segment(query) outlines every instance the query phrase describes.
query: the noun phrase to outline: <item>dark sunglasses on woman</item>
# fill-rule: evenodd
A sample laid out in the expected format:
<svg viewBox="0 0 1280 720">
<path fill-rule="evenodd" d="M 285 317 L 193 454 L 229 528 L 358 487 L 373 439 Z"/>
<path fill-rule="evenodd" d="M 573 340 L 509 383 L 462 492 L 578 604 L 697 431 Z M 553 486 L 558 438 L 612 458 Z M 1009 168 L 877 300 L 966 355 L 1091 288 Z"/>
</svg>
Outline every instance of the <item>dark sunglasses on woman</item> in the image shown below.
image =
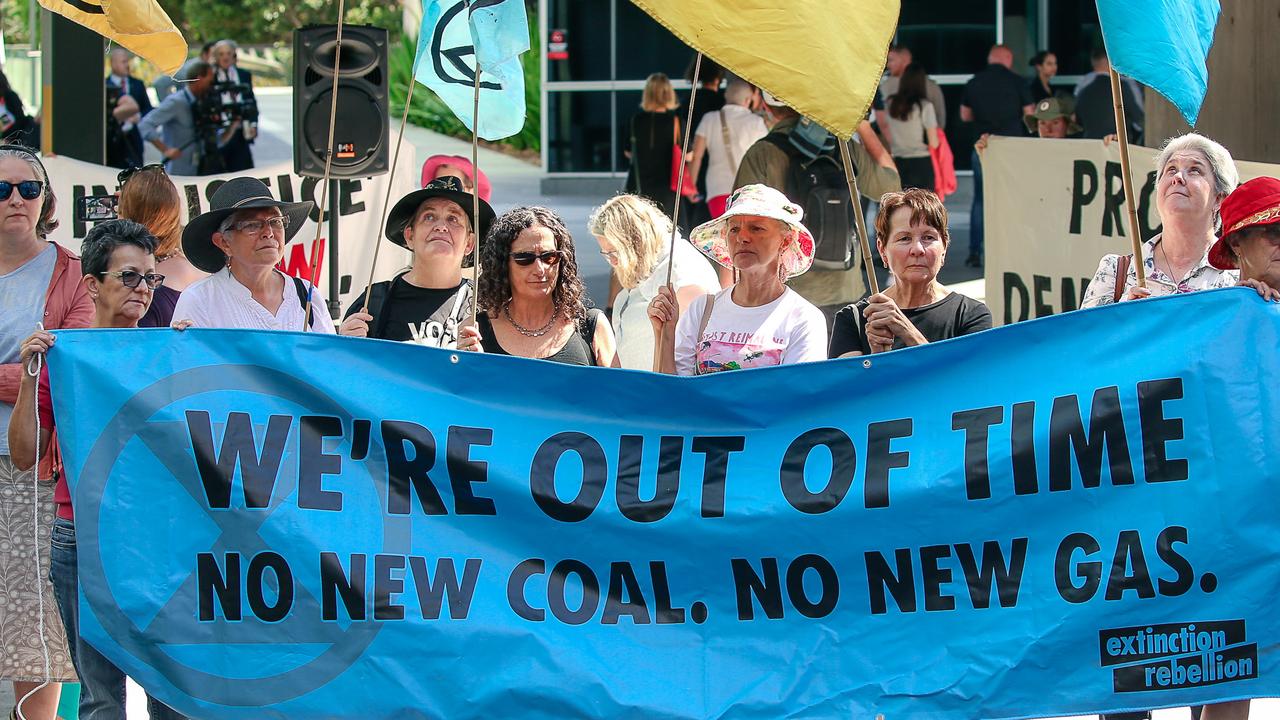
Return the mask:
<svg viewBox="0 0 1280 720">
<path fill-rule="evenodd" d="M 165 274 L 149 273 L 144 274 L 129 270 L 111 271 L 102 273 L 103 276 L 110 276 L 118 278 L 125 287 L 131 289 L 136 289 L 141 282 L 145 281 L 148 287 L 153 290 L 162 285 L 165 279 Z"/>
<path fill-rule="evenodd" d="M 119 172 L 117 176 L 118 185 L 121 187 L 132 177 L 140 172 L 158 170 L 164 171 L 164 164 L 153 163 L 138 167 L 133 167 L 127 168 Z"/>
<path fill-rule="evenodd" d="M 563 257 L 563 252 L 558 250 L 553 250 L 540 253 L 526 252 L 510 253 L 510 259 L 520 266 L 527 266 L 532 265 L 535 260 L 540 260 L 545 264 L 549 266 L 553 266 L 559 263 Z"/>
<path fill-rule="evenodd" d="M 41 196 L 43 184 L 40 180 L 27 180 L 16 183 L 12 183 L 7 181 L 0 181 L 0 201 L 4 201 L 9 199 L 14 189 L 17 189 L 21 197 L 27 200 L 33 200 Z"/>
</svg>

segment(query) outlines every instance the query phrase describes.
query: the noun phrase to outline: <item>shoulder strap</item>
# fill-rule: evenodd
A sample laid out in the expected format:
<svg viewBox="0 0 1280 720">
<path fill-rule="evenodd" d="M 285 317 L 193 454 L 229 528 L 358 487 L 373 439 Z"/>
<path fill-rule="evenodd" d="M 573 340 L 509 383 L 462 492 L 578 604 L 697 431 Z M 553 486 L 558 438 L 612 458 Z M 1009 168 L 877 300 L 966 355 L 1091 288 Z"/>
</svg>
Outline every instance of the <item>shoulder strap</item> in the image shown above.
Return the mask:
<svg viewBox="0 0 1280 720">
<path fill-rule="evenodd" d="M 700 365 L 697 361 L 697 356 L 701 343 L 701 339 L 704 334 L 713 310 L 716 294 L 712 293 L 708 293 L 699 325 L 698 331 L 694 338 L 695 374 L 701 374 L 699 370 Z"/>
<path fill-rule="evenodd" d="M 721 130 L 725 153 L 726 154 L 732 176 L 736 176 L 738 168 L 738 163 L 735 159 L 733 150 L 731 144 L 731 136 L 728 122 L 728 118 L 723 109 L 718 111 L 720 116 Z"/>
<path fill-rule="evenodd" d="M 301 307 L 305 310 L 308 302 L 309 290 L 307 283 L 297 276 L 291 276 Z M 310 326 L 314 328 L 316 317 L 317 308 L 313 307 Z"/>
<path fill-rule="evenodd" d="M 1123 295 L 1129 269 L 1133 256 L 1127 254 L 1119 257 L 1117 263 L 1115 282 L 1113 293 L 1113 303 L 1119 303 Z"/>
</svg>

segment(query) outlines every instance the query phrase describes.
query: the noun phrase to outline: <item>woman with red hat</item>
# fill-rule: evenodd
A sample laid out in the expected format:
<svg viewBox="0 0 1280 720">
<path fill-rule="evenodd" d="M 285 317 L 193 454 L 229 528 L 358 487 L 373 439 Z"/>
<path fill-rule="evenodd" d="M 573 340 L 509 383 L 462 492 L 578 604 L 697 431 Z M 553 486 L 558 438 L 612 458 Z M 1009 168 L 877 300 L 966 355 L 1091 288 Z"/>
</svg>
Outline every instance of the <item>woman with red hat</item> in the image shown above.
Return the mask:
<svg viewBox="0 0 1280 720">
<path fill-rule="evenodd" d="M 1242 184 L 1223 201 L 1221 209 L 1223 224 L 1222 237 L 1210 248 L 1209 261 L 1214 267 L 1224 270 L 1238 269 L 1240 273 L 1240 285 L 1252 287 L 1265 299 L 1280 302 L 1280 179 L 1269 177 L 1259 177 Z"/>
</svg>

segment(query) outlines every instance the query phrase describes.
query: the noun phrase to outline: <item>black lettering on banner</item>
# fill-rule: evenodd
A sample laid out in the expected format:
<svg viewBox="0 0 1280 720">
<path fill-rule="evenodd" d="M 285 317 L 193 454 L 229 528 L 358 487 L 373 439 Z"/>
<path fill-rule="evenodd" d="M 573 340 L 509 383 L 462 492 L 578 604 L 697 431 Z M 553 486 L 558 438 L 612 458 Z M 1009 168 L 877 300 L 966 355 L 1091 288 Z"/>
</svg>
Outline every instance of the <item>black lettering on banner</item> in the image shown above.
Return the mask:
<svg viewBox="0 0 1280 720">
<path fill-rule="evenodd" d="M 415 587 L 422 618 L 428 620 L 439 619 L 444 600 L 448 603 L 450 620 L 462 620 L 468 617 L 482 563 L 481 558 L 467 558 L 464 563 L 462 579 L 458 578 L 454 559 L 448 558 L 437 558 L 434 575 L 428 573 L 426 559 L 420 556 L 409 556 L 408 563 Z"/>
<path fill-rule="evenodd" d="M 487 462 L 470 458 L 470 449 L 474 446 L 490 447 L 493 441 L 493 429 L 458 426 L 452 426 L 448 429 L 446 449 L 446 462 L 454 498 L 454 512 L 458 515 L 478 515 L 489 516 L 496 515 L 495 503 L 491 498 L 479 497 L 474 494 L 474 484 L 487 482 Z"/>
<path fill-rule="evenodd" d="M 1123 176 L 1121 164 L 1109 160 L 1105 165 L 1106 190 L 1105 192 L 1101 234 L 1106 237 L 1110 237 L 1114 235 L 1123 236 L 1127 234 L 1121 211 L 1124 205 Z"/>
<path fill-rule="evenodd" d="M 1010 324 L 1027 320 L 1029 316 L 1030 300 L 1030 295 L 1027 287 L 1019 275 L 1013 272 L 1007 272 L 1003 273 L 1005 306 L 1004 313 L 1004 324 Z M 1015 318 L 1014 309 L 1013 295 L 1016 291 L 1019 301 L 1018 306 L 1019 310 Z"/>
<path fill-rule="evenodd" d="M 278 199 L 282 202 L 294 202 L 294 197 L 293 176 L 288 174 L 284 174 L 276 176 L 277 181 L 276 185 L 278 189 Z"/>
<path fill-rule="evenodd" d="M 645 599 L 631 564 L 627 562 L 613 562 L 610 566 L 610 575 L 601 623 L 608 625 L 617 624 L 621 616 L 626 615 L 630 617 L 633 624 L 649 624 L 651 620 Z"/>
<path fill-rule="evenodd" d="M 887 599 L 885 594 L 886 588 L 892 596 L 900 612 L 915 612 L 917 607 L 911 551 L 905 548 L 895 550 L 896 571 L 890 567 L 886 559 L 880 552 L 870 551 L 864 553 L 865 563 L 867 571 L 870 606 L 873 614 L 887 614 Z"/>
<path fill-rule="evenodd" d="M 362 181 L 358 179 L 344 179 L 339 181 L 339 201 L 340 217 L 345 217 L 365 211 L 366 207 L 362 201 L 358 201 L 355 196 L 362 190 Z"/>
<path fill-rule="evenodd" d="M 210 201 L 216 192 L 226 181 L 219 179 L 217 180 L 213 180 L 206 184 L 204 188 L 205 201 Z"/>
<path fill-rule="evenodd" d="M 333 623 L 338 620 L 337 602 L 340 597 L 348 618 L 353 621 L 362 621 L 366 619 L 365 598 L 365 580 L 367 569 L 367 559 L 365 554 L 353 553 L 350 557 L 350 574 L 345 573 L 339 556 L 333 552 L 322 552 L 320 560 L 320 577 L 322 596 L 322 620 Z"/>
<path fill-rule="evenodd" d="M 286 415 L 272 415 L 269 420 L 261 453 L 258 453 L 250 415 L 242 412 L 232 412 L 228 415 L 222 441 L 215 455 L 212 425 L 209 412 L 189 410 L 185 413 L 198 471 L 211 509 L 226 509 L 230 507 L 231 487 L 237 463 L 240 467 L 246 508 L 259 509 L 269 507 L 293 417 Z"/>
<path fill-rule="evenodd" d="M 1095 595 L 1101 580 L 1102 562 L 1090 560 L 1073 565 L 1076 551 L 1082 551 L 1086 559 L 1102 551 L 1099 543 L 1091 536 L 1085 533 L 1071 533 L 1060 543 L 1055 556 L 1055 582 L 1060 596 L 1068 602 L 1077 604 L 1087 602 Z M 1075 584 L 1074 577 L 1083 581 L 1079 586 Z"/>
<path fill-rule="evenodd" d="M 942 593 L 942 586 L 952 582 L 952 569 L 939 566 L 940 560 L 951 557 L 951 547 L 947 545 L 932 545 L 919 548 L 926 611 L 945 611 L 954 610 L 956 606 L 954 596 Z"/>
<path fill-rule="evenodd" d="M 194 218 L 203 213 L 203 206 L 200 194 L 200 187 L 194 184 L 188 184 L 183 186 L 183 193 L 187 207 L 187 218 Z"/>
<path fill-rule="evenodd" d="M 816 554 L 806 554 L 798 557 L 788 565 L 786 577 L 788 595 L 794 607 L 804 616 L 813 619 L 824 617 L 830 614 L 837 605 L 839 597 L 839 580 L 835 570 L 828 560 Z M 820 593 L 816 600 L 810 600 L 804 588 L 804 577 L 807 570 L 815 570 L 820 581 Z"/>
<path fill-rule="evenodd" d="M 1079 304 L 1077 298 L 1083 299 L 1084 291 L 1088 283 L 1088 279 L 1081 279 L 1081 291 L 1078 297 L 1075 288 L 1075 279 L 1068 277 L 1062 278 L 1061 301 L 1060 307 L 1062 312 L 1069 312 L 1079 308 Z"/>
<path fill-rule="evenodd" d="M 1098 189 L 1098 177 L 1097 170 L 1093 163 L 1087 160 L 1075 160 L 1073 166 L 1072 204 L 1069 227 L 1070 234 L 1077 235 L 1082 234 L 1082 209 L 1095 199 Z M 1085 188 L 1086 180 L 1089 187 Z"/>
<path fill-rule="evenodd" d="M 783 618 L 782 585 L 776 558 L 763 558 L 760 563 L 763 577 L 757 573 L 749 560 L 741 558 L 733 558 L 731 564 L 736 594 L 737 616 L 740 621 L 751 621 L 755 618 L 754 603 L 758 602 L 766 617 L 773 619 Z"/>
<path fill-rule="evenodd" d="M 387 461 L 388 485 L 387 501 L 389 514 L 406 515 L 410 513 L 410 487 L 414 491 L 425 514 L 430 515 L 446 515 L 447 511 L 439 492 L 428 474 L 435 462 L 436 444 L 433 436 L 427 428 L 409 421 L 384 420 L 381 424 L 382 439 Z M 413 447 L 412 459 L 406 453 L 406 441 Z"/>
<path fill-rule="evenodd" d="M 213 553 L 197 553 L 197 600 L 199 621 L 210 622 L 216 619 L 215 602 L 223 617 L 229 621 L 238 621 L 242 620 L 241 595 L 241 555 L 235 552 L 228 552 L 223 555 L 224 572 L 220 567 Z"/>
<path fill-rule="evenodd" d="M 1150 483 L 1188 480 L 1188 460 L 1168 457 L 1166 443 L 1183 439 L 1183 421 L 1178 417 L 1170 418 L 1165 416 L 1164 402 L 1183 398 L 1183 383 L 1181 378 L 1170 378 L 1137 383 L 1137 388 L 1145 474 L 1145 480 Z"/>
<path fill-rule="evenodd" d="M 971 500 L 991 498 L 991 487 L 988 455 L 990 427 L 1004 422 L 1004 409 L 1001 405 L 991 407 L 962 411 L 953 414 L 952 430 L 965 432 L 965 471 L 967 498 Z"/>
<path fill-rule="evenodd" d="M 1156 186 L 1157 174 L 1154 170 L 1148 172 L 1146 180 L 1139 192 L 1138 213 L 1139 224 L 1142 230 L 1142 237 L 1149 238 L 1162 231 L 1162 225 L 1157 221 L 1155 225 L 1150 225 L 1150 209 Z"/>
<path fill-rule="evenodd" d="M 323 489 L 322 484 L 324 475 L 337 475 L 341 473 L 342 459 L 340 455 L 324 452 L 324 438 L 344 436 L 341 418 L 326 416 L 304 416 L 300 419 L 299 428 L 300 444 L 298 466 L 298 506 L 304 509 L 340 511 L 343 505 L 341 492 Z"/>
<path fill-rule="evenodd" d="M 729 458 L 732 453 L 745 450 L 745 436 L 725 436 L 721 437 L 694 437 L 691 447 L 692 452 L 705 455 L 702 485 L 701 518 L 724 517 L 726 482 Z"/>
<path fill-rule="evenodd" d="M 608 468 L 605 453 L 599 443 L 592 437 L 579 432 L 562 432 L 546 440 L 538 449 L 532 461 L 530 480 L 531 491 L 536 504 L 548 517 L 563 522 L 579 522 L 588 518 L 601 501 L 607 481 Z M 568 452 L 575 452 L 582 461 L 582 474 L 578 492 L 574 499 L 566 503 L 559 498 L 556 491 L 556 473 L 561 458 Z"/>
<path fill-rule="evenodd" d="M 642 523 L 655 522 L 666 517 L 673 508 L 678 494 L 684 443 L 684 438 L 680 436 L 661 436 L 655 490 L 651 500 L 640 499 L 640 478 L 643 460 L 644 437 L 639 435 L 624 435 L 620 437 L 615 494 L 619 509 L 623 516 L 632 521 Z"/>
<path fill-rule="evenodd" d="M 1035 402 L 1028 401 L 1014 404 L 1012 410 L 1011 433 L 1011 455 L 1015 494 L 1020 495 L 1030 495 L 1038 492 L 1038 471 L 1034 439 Z"/>
<path fill-rule="evenodd" d="M 529 605 L 525 591 L 526 585 L 532 576 L 545 574 L 545 561 L 541 559 L 525 559 L 514 568 L 508 579 L 507 588 L 507 594 L 508 604 L 517 615 L 525 620 L 533 622 L 543 622 L 545 618 L 545 610 Z"/>
<path fill-rule="evenodd" d="M 599 582 L 590 567 L 577 560 L 565 559 L 558 562 L 553 568 L 548 580 L 548 604 L 553 615 L 562 622 L 569 625 L 581 625 L 591 620 L 599 606 L 600 601 Z M 570 575 L 576 575 L 582 587 L 581 603 L 577 609 L 571 610 L 567 604 L 566 583 Z"/>
<path fill-rule="evenodd" d="M 1035 317 L 1046 317 L 1054 314 L 1052 305 L 1045 299 L 1045 295 L 1052 292 L 1052 282 L 1050 277 L 1041 275 L 1033 275 L 1033 284 L 1035 300 L 1034 305 Z"/>
<path fill-rule="evenodd" d="M 817 428 L 804 433 L 791 443 L 785 453 L 780 471 L 780 485 L 786 499 L 796 509 L 809 514 L 822 514 L 838 506 L 851 487 L 856 469 L 856 455 L 852 440 L 842 431 L 835 428 Z M 830 476 L 820 492 L 810 492 L 805 483 L 805 467 L 812 452 L 817 446 L 825 446 L 830 453 L 832 461 Z"/>
<path fill-rule="evenodd" d="M 1006 564 L 1001 544 L 996 540 L 983 542 L 981 563 L 975 558 L 973 548 L 969 543 L 956 545 L 956 553 L 967 584 L 972 605 L 976 609 L 989 609 L 993 582 L 1000 607 L 1016 607 L 1028 546 L 1028 538 L 1022 537 L 1011 540 L 1011 557 Z"/>
<path fill-rule="evenodd" d="M 676 624 L 683 623 L 685 619 L 685 609 L 677 607 L 673 608 L 665 563 L 660 561 L 650 561 L 650 573 L 653 585 L 655 598 L 654 604 L 657 624 Z"/>
<path fill-rule="evenodd" d="M 293 578 L 289 567 L 283 556 L 271 551 L 257 553 L 250 561 L 247 572 L 246 591 L 248 602 L 251 610 L 256 617 L 264 622 L 277 622 L 284 619 L 292 607 L 294 595 Z M 265 574 L 269 569 L 275 577 L 276 592 L 275 603 L 268 603 L 264 590 L 266 582 Z"/>
<path fill-rule="evenodd" d="M 1054 398 L 1050 421 L 1049 454 L 1049 491 L 1063 491 L 1072 489 L 1072 459 L 1074 454 L 1083 487 L 1094 488 L 1101 484 L 1104 449 L 1109 465 L 1112 485 L 1133 484 L 1134 478 L 1117 386 L 1098 388 L 1093 396 L 1087 435 L 1083 425 L 1078 399 L 1074 394 Z"/>
<path fill-rule="evenodd" d="M 910 452 L 890 450 L 893 439 L 909 437 L 913 431 L 913 421 L 909 418 L 895 420 L 870 423 L 868 430 L 867 455 L 864 488 L 864 502 L 866 508 L 888 508 L 890 499 L 889 484 L 889 475 L 891 470 L 909 467 Z"/>
<path fill-rule="evenodd" d="M 1115 553 L 1113 558 L 1105 595 L 1107 601 L 1121 600 L 1125 591 L 1134 590 L 1140 598 L 1148 599 L 1155 597 L 1155 591 L 1151 581 L 1139 532 L 1133 529 L 1120 532 Z M 1127 571 L 1132 567 L 1132 573 Z"/>
<path fill-rule="evenodd" d="M 403 571 L 406 563 L 405 557 L 400 555 L 376 554 L 374 558 L 374 602 L 373 615 L 375 620 L 403 620 L 405 616 L 404 606 L 394 601 L 393 596 L 404 592 L 403 576 L 394 576 L 392 571 Z"/>
<path fill-rule="evenodd" d="M 1174 597 L 1182 595 L 1189 591 L 1194 584 L 1194 572 L 1188 560 L 1173 547 L 1174 543 L 1188 544 L 1188 531 L 1186 527 L 1172 526 L 1164 529 L 1157 537 L 1157 554 L 1176 575 L 1172 582 L 1161 578 L 1156 580 L 1161 596 Z"/>
</svg>

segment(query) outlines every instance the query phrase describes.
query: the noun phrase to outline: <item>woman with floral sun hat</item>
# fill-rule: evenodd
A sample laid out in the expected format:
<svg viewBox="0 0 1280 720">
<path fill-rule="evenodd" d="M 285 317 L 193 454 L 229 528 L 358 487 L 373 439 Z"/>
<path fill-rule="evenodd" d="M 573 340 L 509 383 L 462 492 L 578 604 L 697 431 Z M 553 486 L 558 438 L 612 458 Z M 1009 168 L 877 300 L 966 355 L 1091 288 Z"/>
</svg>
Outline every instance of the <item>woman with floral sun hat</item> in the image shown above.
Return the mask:
<svg viewBox="0 0 1280 720">
<path fill-rule="evenodd" d="M 724 215 L 692 230 L 690 242 L 717 263 L 737 271 L 738 282 L 722 291 L 695 299 L 679 317 L 675 295 L 669 287 L 662 287 L 648 306 L 655 337 L 665 350 L 659 366 L 663 373 L 687 375 L 815 361 L 826 359 L 826 321 L 821 311 L 785 285 L 787 280 L 807 272 L 813 261 L 815 241 L 801 222 L 803 211 L 780 192 L 763 184 L 746 185 L 731 194 Z"/>
</svg>

